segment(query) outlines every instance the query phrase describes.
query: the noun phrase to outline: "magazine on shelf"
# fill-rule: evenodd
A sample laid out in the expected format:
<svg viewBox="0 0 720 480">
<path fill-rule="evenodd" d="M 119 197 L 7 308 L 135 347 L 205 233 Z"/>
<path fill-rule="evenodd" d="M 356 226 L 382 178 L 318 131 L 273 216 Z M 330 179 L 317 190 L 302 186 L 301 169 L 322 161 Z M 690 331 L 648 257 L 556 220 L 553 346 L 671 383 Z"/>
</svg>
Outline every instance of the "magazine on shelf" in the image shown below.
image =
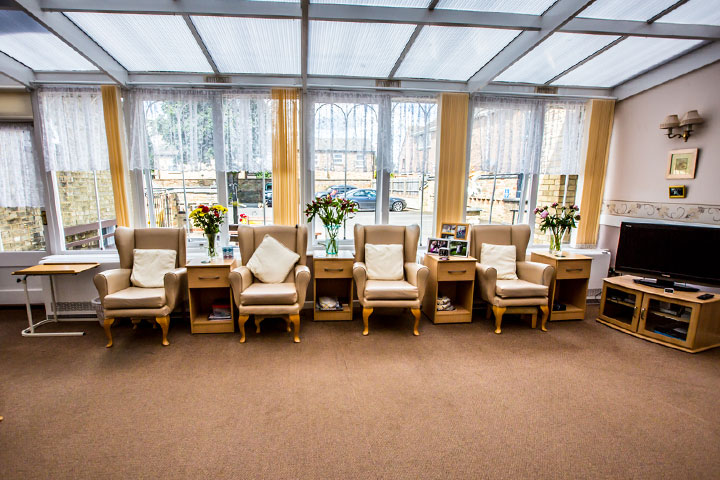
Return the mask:
<svg viewBox="0 0 720 480">
<path fill-rule="evenodd" d="M 337 297 L 322 296 L 317 299 L 317 306 L 318 310 L 327 311 L 339 311 L 343 309 L 342 305 Z"/>
</svg>

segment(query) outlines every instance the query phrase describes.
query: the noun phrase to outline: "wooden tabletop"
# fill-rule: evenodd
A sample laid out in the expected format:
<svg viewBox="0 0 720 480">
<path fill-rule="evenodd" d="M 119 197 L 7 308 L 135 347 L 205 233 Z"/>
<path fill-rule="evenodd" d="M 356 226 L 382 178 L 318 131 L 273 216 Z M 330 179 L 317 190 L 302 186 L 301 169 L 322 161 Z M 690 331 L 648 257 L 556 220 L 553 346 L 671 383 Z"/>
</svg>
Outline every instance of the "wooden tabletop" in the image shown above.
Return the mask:
<svg viewBox="0 0 720 480">
<path fill-rule="evenodd" d="M 328 255 L 325 251 L 321 250 L 313 251 L 313 260 L 317 259 L 330 260 L 347 260 L 349 259 L 354 260 L 355 256 L 353 252 L 348 250 L 341 250 L 335 255 Z"/>
<path fill-rule="evenodd" d="M 643 278 L 630 275 L 625 275 L 621 276 L 604 278 L 604 282 L 615 285 L 621 286 L 630 289 L 670 299 L 676 299 L 696 303 L 711 303 L 720 301 L 720 294 L 712 292 L 705 292 L 701 290 L 694 292 L 688 292 L 676 290 L 672 293 L 665 292 L 663 288 L 653 287 L 636 283 L 633 280 Z M 704 293 L 712 293 L 715 297 L 705 300 L 701 300 L 696 297 Z"/>
<path fill-rule="evenodd" d="M 37 265 L 13 272 L 12 275 L 48 275 L 77 274 L 97 267 L 100 263 L 63 263 L 61 264 L 43 264 Z"/>
<path fill-rule="evenodd" d="M 531 251 L 531 254 L 538 255 L 555 260 L 559 261 L 570 260 L 592 260 L 592 258 L 584 255 L 568 252 L 564 252 L 564 255 L 560 257 L 552 254 L 547 251 Z"/>
<path fill-rule="evenodd" d="M 478 262 L 476 261 L 478 260 L 471 256 L 464 257 L 458 256 L 451 256 L 446 260 L 440 260 L 440 256 L 436 254 L 427 254 L 426 252 L 426 256 L 430 257 L 436 260 L 437 261 L 445 263 L 446 262 L 454 262 L 465 261 Z"/>
<path fill-rule="evenodd" d="M 192 268 L 201 267 L 217 267 L 232 266 L 236 259 L 214 259 L 208 262 L 207 259 L 200 258 L 196 258 L 186 262 L 186 267 L 194 267 Z"/>
</svg>

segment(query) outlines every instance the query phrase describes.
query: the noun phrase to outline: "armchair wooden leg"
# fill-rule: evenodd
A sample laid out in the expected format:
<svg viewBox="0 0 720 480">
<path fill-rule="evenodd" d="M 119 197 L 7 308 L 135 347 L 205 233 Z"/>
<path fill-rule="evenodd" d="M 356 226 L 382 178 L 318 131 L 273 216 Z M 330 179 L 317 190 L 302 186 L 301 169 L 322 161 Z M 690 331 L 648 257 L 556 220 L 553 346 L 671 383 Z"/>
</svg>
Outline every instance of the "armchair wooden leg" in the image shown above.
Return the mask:
<svg viewBox="0 0 720 480">
<path fill-rule="evenodd" d="M 245 322 L 249 319 L 249 315 L 239 315 L 238 318 L 238 325 L 241 335 L 240 343 L 244 343 L 246 340 L 245 326 Z"/>
<path fill-rule="evenodd" d="M 368 336 L 369 332 L 368 320 L 373 311 L 373 308 L 371 308 L 363 307 L 362 315 L 363 319 L 364 328 L 363 333 L 364 336 Z"/>
<path fill-rule="evenodd" d="M 421 315 L 421 310 L 418 308 L 412 308 L 411 311 L 415 319 L 413 333 L 415 336 L 419 336 L 419 333 L 418 328 Z"/>
<path fill-rule="evenodd" d="M 162 346 L 168 346 L 169 344 L 167 337 L 170 321 L 169 315 L 164 317 L 156 317 L 156 321 L 160 326 L 162 330 Z"/>
<path fill-rule="evenodd" d="M 286 330 L 287 332 L 291 332 L 291 322 L 289 317 L 288 315 L 285 319 L 286 323 Z"/>
<path fill-rule="evenodd" d="M 133 326 L 132 329 L 135 330 L 136 330 L 138 325 L 141 321 L 141 319 L 139 318 L 131 318 L 131 322 Z"/>
<path fill-rule="evenodd" d="M 294 343 L 300 343 L 299 333 L 300 325 L 300 315 L 298 314 L 292 314 L 290 315 L 289 316 L 290 322 L 293 323 L 294 327 L 294 337 L 293 339 Z"/>
<path fill-rule="evenodd" d="M 113 343 L 111 332 L 111 327 L 114 322 L 115 318 L 105 318 L 104 321 L 103 325 L 108 341 L 107 345 L 106 343 L 106 348 L 112 347 Z"/>
<path fill-rule="evenodd" d="M 539 307 L 542 313 L 541 324 L 541 329 L 543 332 L 547 332 L 546 324 L 550 313 L 548 305 L 544 305 Z"/>
<path fill-rule="evenodd" d="M 506 308 L 493 305 L 492 308 L 495 318 L 495 331 L 496 335 L 501 333 L 501 329 L 502 317 L 506 310 Z"/>
<path fill-rule="evenodd" d="M 534 329 L 536 328 L 537 324 L 537 312 L 535 312 L 531 314 L 531 328 Z"/>
<path fill-rule="evenodd" d="M 261 333 L 260 324 L 263 319 L 263 317 L 256 315 L 255 316 L 254 322 L 256 326 L 256 333 L 259 334 Z"/>
</svg>

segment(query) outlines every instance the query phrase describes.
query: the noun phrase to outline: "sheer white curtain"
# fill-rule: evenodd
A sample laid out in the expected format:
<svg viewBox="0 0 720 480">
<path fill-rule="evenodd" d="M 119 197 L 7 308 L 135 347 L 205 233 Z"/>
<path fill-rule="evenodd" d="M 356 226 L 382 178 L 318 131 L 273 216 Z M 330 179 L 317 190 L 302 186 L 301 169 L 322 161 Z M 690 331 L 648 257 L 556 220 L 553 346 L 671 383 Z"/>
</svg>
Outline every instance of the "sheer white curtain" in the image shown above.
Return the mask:
<svg viewBox="0 0 720 480">
<path fill-rule="evenodd" d="M 584 139 L 585 125 L 585 102 L 580 100 L 553 100 L 545 103 L 544 128 L 542 150 L 539 168 L 539 174 L 552 174 L 575 175 L 580 173 L 580 163 L 581 151 Z"/>
<path fill-rule="evenodd" d="M 430 152 L 434 147 L 437 125 L 437 105 L 434 97 L 420 97 L 406 98 L 393 98 L 392 113 L 392 147 L 393 171 L 397 173 L 423 173 L 435 175 L 435 164 L 434 151 Z"/>
<path fill-rule="evenodd" d="M 478 170 L 490 173 L 537 173 L 542 143 L 542 100 L 526 98 L 516 98 L 497 96 L 478 96 L 473 99 L 472 156 L 474 163 L 471 170 Z"/>
<path fill-rule="evenodd" d="M 110 169 L 100 88 L 43 88 L 38 91 L 38 101 L 43 145 L 45 169 L 49 171 L 97 171 Z"/>
<path fill-rule="evenodd" d="M 217 163 L 222 170 L 232 172 L 259 172 L 272 170 L 272 102 L 269 92 L 242 92 L 222 95 L 224 130 L 224 143 L 225 157 L 222 164 Z M 221 158 L 216 160 L 221 163 Z"/>
<path fill-rule="evenodd" d="M 41 178 L 42 173 L 38 167 L 34 158 L 32 140 L 33 130 L 30 124 L 0 124 L 0 207 L 42 207 L 44 203 L 43 186 Z"/>
<path fill-rule="evenodd" d="M 218 92 L 206 90 L 172 89 L 168 90 L 156 89 L 132 89 L 128 95 L 129 107 L 131 114 L 129 169 L 134 170 L 157 169 L 179 171 L 215 170 L 213 150 L 213 98 Z"/>
</svg>

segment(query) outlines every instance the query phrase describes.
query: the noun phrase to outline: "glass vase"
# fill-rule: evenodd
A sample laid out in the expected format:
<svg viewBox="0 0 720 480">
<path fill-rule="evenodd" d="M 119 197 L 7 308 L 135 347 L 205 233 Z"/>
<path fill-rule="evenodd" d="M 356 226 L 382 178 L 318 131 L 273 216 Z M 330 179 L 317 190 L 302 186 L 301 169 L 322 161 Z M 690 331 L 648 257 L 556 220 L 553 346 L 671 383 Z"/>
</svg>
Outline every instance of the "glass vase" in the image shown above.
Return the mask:
<svg viewBox="0 0 720 480">
<path fill-rule="evenodd" d="M 327 256 L 333 256 L 338 254 L 338 247 L 337 238 L 341 224 L 328 224 L 324 225 L 326 237 L 325 246 L 325 251 Z"/>
<path fill-rule="evenodd" d="M 206 231 L 205 235 L 207 239 L 207 250 L 208 256 L 211 260 L 217 256 L 216 241 L 217 233 L 207 233 Z"/>
<path fill-rule="evenodd" d="M 556 232 L 552 232 L 550 238 L 550 245 L 549 250 L 551 254 L 555 256 L 560 257 L 564 256 L 565 254 L 562 249 L 562 240 L 567 230 L 563 229 Z"/>
</svg>

